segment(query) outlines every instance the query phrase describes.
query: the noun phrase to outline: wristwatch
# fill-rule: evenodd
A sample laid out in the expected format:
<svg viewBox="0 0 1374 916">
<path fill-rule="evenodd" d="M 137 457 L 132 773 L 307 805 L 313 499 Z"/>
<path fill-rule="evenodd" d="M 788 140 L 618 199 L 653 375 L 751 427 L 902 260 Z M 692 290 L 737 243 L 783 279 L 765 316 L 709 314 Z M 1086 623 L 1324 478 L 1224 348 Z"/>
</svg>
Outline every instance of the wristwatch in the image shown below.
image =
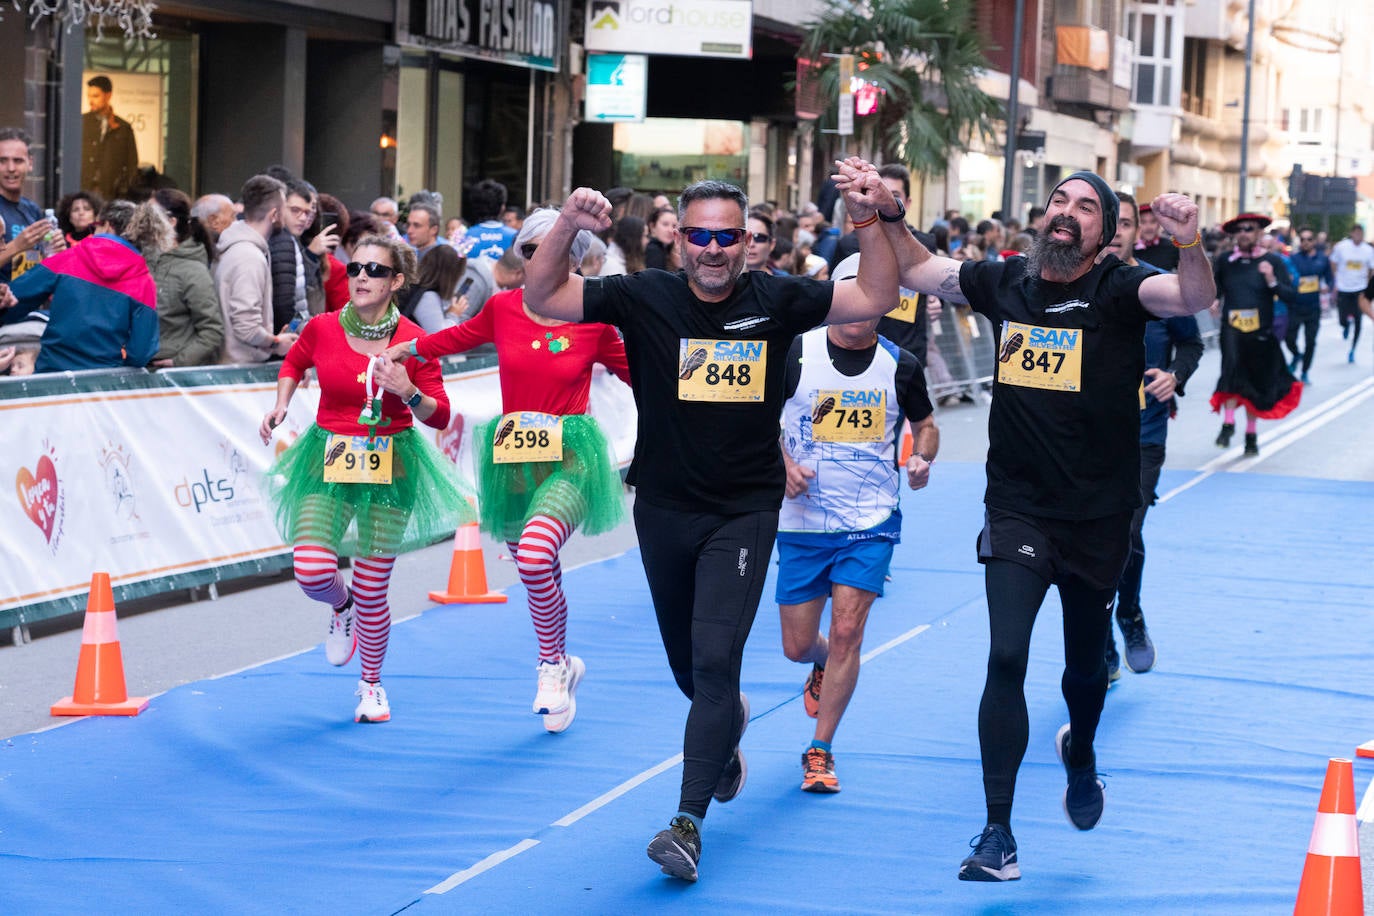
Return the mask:
<svg viewBox="0 0 1374 916">
<path fill-rule="evenodd" d="M 417 387 L 412 395 L 406 399 L 405 404 L 406 402 L 407 407 L 413 410 L 419 406 L 423 398 L 423 392 Z"/>
<path fill-rule="evenodd" d="M 906 215 L 906 209 L 903 203 L 897 199 L 898 211 L 894 216 L 889 216 L 885 214 L 880 210 L 876 211 L 877 215 L 883 222 L 896 223 L 903 221 Z"/>
</svg>

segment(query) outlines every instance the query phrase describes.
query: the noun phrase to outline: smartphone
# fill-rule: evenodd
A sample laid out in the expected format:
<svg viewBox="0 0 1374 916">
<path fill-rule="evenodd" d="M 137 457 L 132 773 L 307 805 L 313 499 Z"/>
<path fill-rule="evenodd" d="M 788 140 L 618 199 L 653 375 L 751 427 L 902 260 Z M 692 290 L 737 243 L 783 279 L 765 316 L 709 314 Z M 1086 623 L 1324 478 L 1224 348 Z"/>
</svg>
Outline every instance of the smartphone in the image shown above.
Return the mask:
<svg viewBox="0 0 1374 916">
<path fill-rule="evenodd" d="M 323 212 L 320 217 L 320 227 L 321 231 L 326 230 L 337 225 L 339 221 L 338 215 L 332 212 Z"/>
<path fill-rule="evenodd" d="M 458 288 L 455 294 L 455 298 L 460 298 L 467 294 L 467 293 L 473 284 L 474 278 L 470 276 L 464 278 Z"/>
</svg>

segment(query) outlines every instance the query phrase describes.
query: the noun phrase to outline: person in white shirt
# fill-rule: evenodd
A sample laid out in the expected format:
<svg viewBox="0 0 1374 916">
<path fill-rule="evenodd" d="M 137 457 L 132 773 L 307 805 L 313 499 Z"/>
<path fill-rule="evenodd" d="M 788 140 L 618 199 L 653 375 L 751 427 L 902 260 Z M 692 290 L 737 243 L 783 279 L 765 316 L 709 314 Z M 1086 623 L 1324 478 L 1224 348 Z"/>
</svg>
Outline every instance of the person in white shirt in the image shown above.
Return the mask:
<svg viewBox="0 0 1374 916">
<path fill-rule="evenodd" d="M 1335 277 L 1338 315 L 1343 329 L 1343 336 L 1351 342 L 1347 360 L 1353 364 L 1361 327 L 1361 312 L 1359 306 L 1359 298 L 1374 273 L 1374 247 L 1364 241 L 1363 225 L 1356 224 L 1351 228 L 1349 236 L 1335 245 L 1330 257 Z"/>
</svg>

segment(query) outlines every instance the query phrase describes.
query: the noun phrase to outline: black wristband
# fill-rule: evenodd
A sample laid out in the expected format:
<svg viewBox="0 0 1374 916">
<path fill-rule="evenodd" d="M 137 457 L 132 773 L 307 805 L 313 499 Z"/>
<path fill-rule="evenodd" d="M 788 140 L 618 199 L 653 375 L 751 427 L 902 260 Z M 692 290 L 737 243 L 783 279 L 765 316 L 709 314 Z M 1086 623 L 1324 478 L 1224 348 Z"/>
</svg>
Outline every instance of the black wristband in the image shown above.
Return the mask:
<svg viewBox="0 0 1374 916">
<path fill-rule="evenodd" d="M 892 223 L 902 222 L 905 218 L 906 214 L 906 208 L 900 200 L 897 200 L 898 206 L 898 210 L 895 216 L 889 216 L 885 214 L 880 210 L 875 211 L 882 221 Z"/>
</svg>

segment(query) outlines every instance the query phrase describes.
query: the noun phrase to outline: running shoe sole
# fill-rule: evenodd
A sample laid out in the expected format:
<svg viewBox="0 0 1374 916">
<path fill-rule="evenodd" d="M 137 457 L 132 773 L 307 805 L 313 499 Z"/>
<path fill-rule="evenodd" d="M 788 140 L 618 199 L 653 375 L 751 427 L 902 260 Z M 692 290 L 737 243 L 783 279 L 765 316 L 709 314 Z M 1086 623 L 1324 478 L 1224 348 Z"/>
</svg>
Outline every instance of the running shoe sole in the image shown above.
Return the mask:
<svg viewBox="0 0 1374 916">
<path fill-rule="evenodd" d="M 1069 787 L 1065 788 L 1062 800 L 1062 808 L 1068 821 L 1078 830 L 1085 831 L 1093 829 L 1100 821 L 1105 809 L 1105 791 L 1099 781 L 1099 791 L 1102 795 L 1103 811 L 1099 811 L 1096 818 L 1089 824 L 1085 826 L 1075 821 L 1069 810 L 1068 801 Z M 1071 726 L 1066 722 L 1057 732 L 1055 742 L 1056 755 L 1065 769 L 1067 776 L 1069 768 L 1064 748 L 1065 738 L 1069 735 Z M 1099 779 L 1095 775 L 1093 779 Z"/>
<path fill-rule="evenodd" d="M 585 665 L 579 657 L 569 655 L 569 664 L 571 669 L 568 686 L 569 704 L 566 710 L 557 714 L 548 714 L 543 717 L 545 730 L 552 734 L 563 733 L 572 723 L 576 714 L 576 705 L 575 692 L 578 685 L 585 673 Z"/>
<path fill-rule="evenodd" d="M 994 869 L 987 866 L 974 863 L 968 863 L 961 866 L 958 877 L 962 881 L 999 882 L 1019 880 L 1021 876 L 1018 863 L 1013 862 L 1000 869 Z"/>
<path fill-rule="evenodd" d="M 810 781 L 804 780 L 801 786 L 802 791 L 818 794 L 836 794 L 840 792 L 841 788 L 837 781 L 832 784 L 824 782 L 824 776 Z"/>
<path fill-rule="evenodd" d="M 691 882 L 698 881 L 698 870 L 696 861 L 692 857 L 691 852 L 678 841 L 671 830 L 662 831 L 653 838 L 647 848 L 647 856 L 661 867 L 662 872 L 670 876 Z"/>
</svg>

